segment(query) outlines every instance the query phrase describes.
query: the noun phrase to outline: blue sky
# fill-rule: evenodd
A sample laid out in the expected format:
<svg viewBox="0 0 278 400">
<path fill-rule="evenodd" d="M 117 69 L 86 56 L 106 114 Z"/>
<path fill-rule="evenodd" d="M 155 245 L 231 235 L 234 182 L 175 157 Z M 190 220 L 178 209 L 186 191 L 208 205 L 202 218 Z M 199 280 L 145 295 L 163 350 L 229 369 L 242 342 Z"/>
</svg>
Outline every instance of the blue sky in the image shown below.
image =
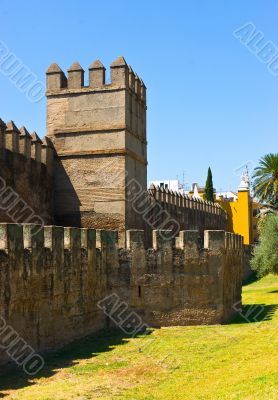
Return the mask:
<svg viewBox="0 0 278 400">
<path fill-rule="evenodd" d="M 45 71 L 50 63 L 55 61 L 65 70 L 77 59 L 85 69 L 98 57 L 109 71 L 109 66 L 116 57 L 121 54 L 145 82 L 148 90 L 148 179 L 174 179 L 184 173 L 186 183 L 197 182 L 204 183 L 209 165 L 212 169 L 215 188 L 225 190 L 234 189 L 238 186 L 239 178 L 238 168 L 245 163 L 255 165 L 261 156 L 269 152 L 277 152 L 278 104 L 278 77 L 269 72 L 267 65 L 263 63 L 233 36 L 233 32 L 248 22 L 252 22 L 258 31 L 263 33 L 265 42 L 270 41 L 278 47 L 278 0 L 244 0 L 223 1 L 218 0 L 164 1 L 151 0 L 131 1 L 126 0 L 86 1 L 15 1 L 1 0 L 0 5 L 1 18 L 0 39 L 39 79 L 44 80 Z M 30 131 L 36 130 L 41 137 L 45 135 L 45 99 L 37 103 L 31 103 L 0 71 L 0 117 L 5 121 L 13 119 L 19 127 L 24 124 Z"/>
</svg>

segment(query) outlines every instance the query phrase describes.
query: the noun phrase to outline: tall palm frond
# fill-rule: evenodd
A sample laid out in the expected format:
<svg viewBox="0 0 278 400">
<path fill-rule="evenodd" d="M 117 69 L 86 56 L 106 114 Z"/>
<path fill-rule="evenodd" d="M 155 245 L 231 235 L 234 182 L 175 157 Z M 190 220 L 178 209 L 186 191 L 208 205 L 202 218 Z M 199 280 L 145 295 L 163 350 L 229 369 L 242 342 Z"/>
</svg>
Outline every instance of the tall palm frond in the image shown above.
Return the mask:
<svg viewBox="0 0 278 400">
<path fill-rule="evenodd" d="M 259 166 L 255 168 L 253 176 L 253 184 L 254 196 L 259 198 L 262 202 L 269 202 L 274 208 L 278 209 L 278 154 L 271 153 L 266 155 L 259 160 Z"/>
</svg>

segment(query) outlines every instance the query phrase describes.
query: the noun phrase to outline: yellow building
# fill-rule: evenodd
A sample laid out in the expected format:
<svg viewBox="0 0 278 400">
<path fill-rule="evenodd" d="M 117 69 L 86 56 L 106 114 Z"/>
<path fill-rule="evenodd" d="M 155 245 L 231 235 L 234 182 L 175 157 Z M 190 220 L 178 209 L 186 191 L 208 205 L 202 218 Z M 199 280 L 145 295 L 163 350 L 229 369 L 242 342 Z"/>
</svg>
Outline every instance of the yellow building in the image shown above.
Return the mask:
<svg viewBox="0 0 278 400">
<path fill-rule="evenodd" d="M 244 174 L 242 178 L 239 186 L 237 195 L 237 199 L 233 199 L 225 198 L 221 195 L 216 201 L 220 204 L 222 208 L 226 210 L 228 218 L 228 231 L 239 234 L 244 237 L 244 244 L 248 245 L 254 243 L 253 226 L 253 212 L 252 199 L 250 195 L 249 182 L 248 174 Z"/>
<path fill-rule="evenodd" d="M 214 193 L 215 201 L 219 203 L 222 208 L 226 210 L 228 219 L 228 229 L 230 232 L 239 234 L 244 237 L 244 244 L 248 245 L 253 243 L 258 240 L 258 231 L 257 227 L 260 204 L 258 202 L 254 201 L 250 194 L 250 187 L 248 174 L 247 172 L 243 174 L 237 193 L 232 192 L 222 193 Z M 193 184 L 191 192 L 188 194 L 203 199 L 204 195 L 204 188 L 198 187 L 198 184 Z"/>
</svg>

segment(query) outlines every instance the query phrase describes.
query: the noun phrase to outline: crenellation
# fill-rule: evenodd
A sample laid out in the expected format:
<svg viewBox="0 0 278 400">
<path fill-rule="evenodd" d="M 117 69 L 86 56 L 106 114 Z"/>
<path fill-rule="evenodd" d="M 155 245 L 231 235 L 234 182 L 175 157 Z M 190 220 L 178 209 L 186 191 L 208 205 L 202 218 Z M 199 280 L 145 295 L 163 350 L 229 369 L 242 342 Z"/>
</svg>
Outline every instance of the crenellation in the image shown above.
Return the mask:
<svg viewBox="0 0 278 400">
<path fill-rule="evenodd" d="M 43 271 L 44 266 L 46 263 L 46 257 L 44 249 L 44 230 L 41 226 L 32 224 L 23 224 L 23 241 L 24 249 L 28 249 L 31 253 L 31 260 L 30 265 L 31 263 L 32 272 L 39 274 Z"/>
<path fill-rule="evenodd" d="M 104 86 L 105 84 L 105 75 L 106 69 L 103 65 L 100 60 L 95 60 L 89 67 L 89 86 L 93 88 L 100 88 Z"/>
<path fill-rule="evenodd" d="M 111 64 L 110 68 L 111 84 L 113 86 L 118 86 L 124 88 L 128 88 L 129 80 L 129 71 L 128 66 L 124 58 L 125 57 L 120 56 Z"/>
<path fill-rule="evenodd" d="M 54 226 L 45 226 L 44 229 L 44 246 L 52 251 L 54 255 L 57 255 L 56 265 L 60 257 L 60 259 L 61 263 L 63 259 L 64 258 L 60 256 L 62 256 L 64 251 L 64 227 Z"/>
<path fill-rule="evenodd" d="M 236 241 L 235 235 L 232 233 L 230 233 L 230 249 L 232 250 L 236 249 L 236 244 L 235 239 Z"/>
<path fill-rule="evenodd" d="M 168 203 L 170 207 L 173 205 L 174 198 L 173 194 L 174 194 L 173 190 L 169 189 Z"/>
<path fill-rule="evenodd" d="M 137 74 L 135 72 L 135 92 L 139 100 L 140 98 L 141 100 L 141 81 Z"/>
<path fill-rule="evenodd" d="M 64 249 L 67 251 L 64 256 L 66 261 L 69 262 L 64 266 L 71 269 L 72 270 L 80 270 L 81 268 L 81 229 L 79 228 L 68 227 L 64 227 Z"/>
<path fill-rule="evenodd" d="M 128 66 L 129 72 L 129 89 L 133 92 L 135 92 L 135 74 L 131 66 L 130 65 Z"/>
<path fill-rule="evenodd" d="M 172 234 L 171 230 L 153 230 L 153 249 L 156 250 L 164 250 L 162 251 L 172 248 L 173 241 Z"/>
<path fill-rule="evenodd" d="M 13 269 L 19 268 L 17 269 L 23 270 L 23 258 L 24 254 L 23 249 L 24 249 L 23 240 L 23 226 L 18 224 L 12 223 L 0 223 L 0 249 L 6 251 L 9 257 L 9 266 Z"/>
<path fill-rule="evenodd" d="M 182 195 L 179 191 L 177 194 L 177 204 L 176 202 L 177 207 L 180 207 L 178 208 L 182 207 Z"/>
<path fill-rule="evenodd" d="M 204 240 L 204 248 L 217 251 L 219 250 L 223 250 L 225 247 L 225 231 L 219 230 L 211 231 L 213 230 L 207 230 L 205 231 Z"/>
<path fill-rule="evenodd" d="M 33 159 L 39 163 L 41 163 L 41 158 L 42 142 L 36 132 L 33 132 L 31 135 L 31 156 Z"/>
<path fill-rule="evenodd" d="M 238 234 L 236 234 L 236 238 L 237 238 L 236 242 L 237 244 L 236 248 L 239 249 L 243 246 L 243 243 L 241 242 L 242 236 Z"/>
<path fill-rule="evenodd" d="M 32 139 L 30 134 L 27 129 L 23 126 L 19 129 L 20 134 L 19 139 L 19 153 L 23 155 L 28 159 L 32 158 L 31 157 L 31 141 Z"/>
<path fill-rule="evenodd" d="M 68 70 L 68 89 L 81 89 L 83 86 L 84 88 L 84 71 L 83 69 L 77 61 L 75 61 Z"/>
<path fill-rule="evenodd" d="M 56 63 L 52 63 L 49 67 L 46 72 L 46 85 L 47 91 L 58 91 L 62 89 L 67 87 L 67 79 L 64 73 L 61 69 Z"/>
<path fill-rule="evenodd" d="M 53 160 L 53 153 L 54 151 L 52 143 L 50 139 L 46 137 L 43 143 L 35 131 L 31 135 L 25 126 L 22 126 L 19 130 L 13 121 L 9 121 L 6 125 L 1 119 L 0 122 L 0 146 L 4 152 L 6 150 L 14 154 L 13 158 L 18 158 L 23 167 L 23 163 L 27 163 L 31 158 L 38 162 L 46 165 L 48 173 L 52 174 Z M 20 157 L 16 156 L 16 154 L 19 154 L 25 158 Z M 8 157 L 4 155 L 3 161 Z"/>
<path fill-rule="evenodd" d="M 128 230 L 126 233 L 127 239 L 126 241 L 127 245 L 128 246 L 126 246 L 128 250 L 132 250 L 135 248 L 144 248 L 144 230 Z"/>
<path fill-rule="evenodd" d="M 164 188 L 164 187 L 160 189 L 161 191 L 161 202 L 164 203 L 166 202 L 166 192 Z"/>
<path fill-rule="evenodd" d="M 146 103 L 146 87 L 142 79 L 140 77 L 141 89 L 141 100 L 145 105 Z"/>
<path fill-rule="evenodd" d="M 151 185 L 149 189 L 149 195 L 151 199 L 150 201 L 154 201 L 158 206 L 160 205 L 164 210 L 169 215 L 176 221 L 178 221 L 181 230 L 188 229 L 196 229 L 197 226 L 201 234 L 203 234 L 204 230 L 209 228 L 212 229 L 216 229 L 220 228 L 226 229 L 227 217 L 226 212 L 220 208 L 215 207 L 209 203 L 197 198 L 193 198 L 187 195 L 182 195 L 181 193 L 172 191 L 167 188 L 161 188 L 158 186 Z"/>
<path fill-rule="evenodd" d="M 200 244 L 200 240 L 199 231 L 195 230 L 187 230 L 183 231 L 180 231 L 179 236 L 179 248 L 183 250 L 184 250 L 185 257 L 190 258 L 194 258 L 199 255 Z"/>
<path fill-rule="evenodd" d="M 89 86 L 84 85 L 84 70 L 76 60 L 68 70 L 68 78 L 56 63 L 52 63 L 46 72 L 47 90 L 47 95 L 53 94 L 58 95 L 60 91 L 61 95 L 68 93 L 74 93 L 79 90 L 83 92 L 99 90 L 108 91 L 122 89 L 129 89 L 131 94 L 135 94 L 135 98 L 132 98 L 130 105 L 134 113 L 142 119 L 142 125 L 145 130 L 145 120 L 143 110 L 146 110 L 146 87 L 143 81 L 133 70 L 131 66 L 126 63 L 124 57 L 120 56 L 110 65 L 110 84 L 106 84 L 106 69 L 99 59 L 95 60 L 89 67 Z"/>
<path fill-rule="evenodd" d="M 20 133 L 17 127 L 13 121 L 9 121 L 6 125 L 6 129 L 5 133 L 6 135 L 5 142 L 5 148 L 13 152 L 19 152 L 19 139 Z"/>
<path fill-rule="evenodd" d="M 41 146 L 41 162 L 46 165 L 49 175 L 53 173 L 54 153 L 54 150 L 52 142 L 46 135 L 43 139 Z"/>
<path fill-rule="evenodd" d="M 172 205 L 173 203 L 174 207 L 177 207 L 178 205 L 178 197 L 177 192 L 172 191 Z"/>
</svg>

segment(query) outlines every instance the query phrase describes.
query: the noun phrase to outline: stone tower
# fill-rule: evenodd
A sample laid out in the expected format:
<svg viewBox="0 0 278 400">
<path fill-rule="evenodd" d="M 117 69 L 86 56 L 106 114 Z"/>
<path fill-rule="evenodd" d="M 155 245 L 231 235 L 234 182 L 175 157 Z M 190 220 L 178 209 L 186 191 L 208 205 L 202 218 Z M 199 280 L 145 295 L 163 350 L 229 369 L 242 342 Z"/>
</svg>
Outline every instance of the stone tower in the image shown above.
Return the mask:
<svg viewBox="0 0 278 400">
<path fill-rule="evenodd" d="M 143 188 L 147 190 L 147 153 L 146 130 L 146 88 L 143 82 L 126 63 L 123 57 L 119 57 L 111 64 L 111 83 L 105 83 L 105 68 L 99 60 L 89 66 L 89 85 L 84 85 L 84 71 L 77 61 L 69 68 L 67 77 L 57 64 L 52 64 L 46 72 L 47 88 L 47 135 L 53 143 L 56 153 L 54 168 L 54 213 L 55 223 L 67 226 L 88 227 L 107 229 L 116 229 L 122 232 L 126 229 L 143 227 L 143 223 L 127 201 L 127 183 L 134 178 Z"/>
</svg>

